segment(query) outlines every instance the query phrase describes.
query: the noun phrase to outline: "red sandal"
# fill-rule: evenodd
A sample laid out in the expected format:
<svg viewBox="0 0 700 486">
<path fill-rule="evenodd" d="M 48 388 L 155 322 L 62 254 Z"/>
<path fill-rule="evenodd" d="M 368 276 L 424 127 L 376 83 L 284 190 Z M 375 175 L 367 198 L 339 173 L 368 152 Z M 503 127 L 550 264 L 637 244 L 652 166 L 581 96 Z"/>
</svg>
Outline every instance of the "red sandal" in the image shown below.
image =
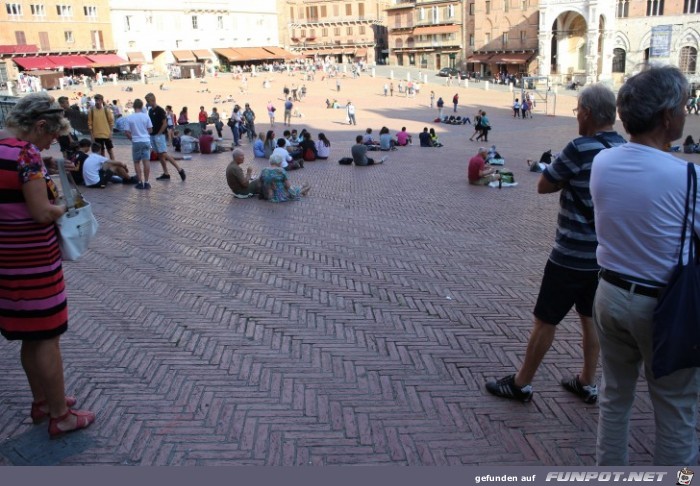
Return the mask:
<svg viewBox="0 0 700 486">
<path fill-rule="evenodd" d="M 55 418 L 50 417 L 48 431 L 51 439 L 57 438 L 65 434 L 86 428 L 95 421 L 95 414 L 90 411 L 79 411 L 70 409 L 62 416 Z M 76 423 L 71 429 L 62 429 L 58 426 L 70 416 L 71 415 L 76 416 Z"/>
<path fill-rule="evenodd" d="M 38 424 L 46 420 L 49 416 L 47 403 L 46 399 L 41 401 L 32 403 L 30 415 L 32 420 L 34 424 Z M 77 398 L 70 396 L 66 396 L 65 399 L 66 406 L 70 408 L 77 403 Z M 46 411 L 42 410 L 45 406 Z"/>
</svg>

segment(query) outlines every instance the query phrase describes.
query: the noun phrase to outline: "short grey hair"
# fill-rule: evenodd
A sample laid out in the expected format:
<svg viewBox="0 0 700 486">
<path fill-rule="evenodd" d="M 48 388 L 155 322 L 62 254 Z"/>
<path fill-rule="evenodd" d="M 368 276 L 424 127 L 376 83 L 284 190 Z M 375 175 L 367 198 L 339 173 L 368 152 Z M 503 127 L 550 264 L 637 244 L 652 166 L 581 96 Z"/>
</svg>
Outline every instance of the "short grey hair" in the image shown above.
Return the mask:
<svg viewBox="0 0 700 486">
<path fill-rule="evenodd" d="M 479 147 L 478 150 L 477 154 L 486 153 L 490 152 L 489 151 L 487 148 L 483 147 Z"/>
<path fill-rule="evenodd" d="M 269 159 L 270 164 L 273 165 L 277 165 L 281 166 L 283 161 L 283 158 L 281 154 L 272 154 Z"/>
<path fill-rule="evenodd" d="M 654 130 L 662 121 L 658 114 L 666 110 L 671 110 L 676 116 L 685 111 L 685 101 L 689 91 L 688 81 L 678 68 L 671 66 L 661 66 L 651 65 L 641 72 L 628 79 L 618 92 L 617 103 L 618 112 L 626 131 L 631 135 L 643 134 Z"/>
<path fill-rule="evenodd" d="M 237 148 L 232 151 L 232 158 L 235 159 L 240 156 L 241 157 L 245 157 L 245 152 L 239 148 Z"/>
<path fill-rule="evenodd" d="M 602 84 L 593 84 L 583 89 L 578 98 L 579 105 L 589 110 L 597 128 L 614 124 L 616 116 L 616 102 L 615 95 L 611 89 Z"/>
<path fill-rule="evenodd" d="M 44 92 L 38 92 L 29 94 L 20 99 L 7 116 L 5 121 L 7 128 L 20 137 L 28 134 L 33 130 L 36 123 L 40 120 L 46 121 L 45 133 L 57 133 L 64 134 L 68 133 L 70 129 L 70 125 L 64 114 L 64 110 L 51 96 Z"/>
</svg>

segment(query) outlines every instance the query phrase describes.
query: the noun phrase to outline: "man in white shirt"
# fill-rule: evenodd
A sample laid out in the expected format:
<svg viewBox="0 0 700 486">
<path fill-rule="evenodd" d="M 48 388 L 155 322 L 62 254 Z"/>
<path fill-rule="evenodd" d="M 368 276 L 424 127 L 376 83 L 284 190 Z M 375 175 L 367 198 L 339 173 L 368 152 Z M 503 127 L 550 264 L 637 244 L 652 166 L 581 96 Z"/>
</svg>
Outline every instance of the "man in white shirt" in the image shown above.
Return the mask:
<svg viewBox="0 0 700 486">
<path fill-rule="evenodd" d="M 181 150 L 183 154 L 190 154 L 195 152 L 199 152 L 199 140 L 191 135 L 192 131 L 188 128 L 186 128 L 183 135 L 180 138 Z"/>
<path fill-rule="evenodd" d="M 150 174 L 150 158 L 151 150 L 150 135 L 152 132 L 152 123 L 150 118 L 147 113 L 143 111 L 143 101 L 137 98 L 133 103 L 134 113 L 125 118 L 128 126 L 125 132 L 127 137 L 132 141 L 132 157 L 137 179 L 136 189 L 150 189 L 152 185 L 148 182 Z"/>
<path fill-rule="evenodd" d="M 83 177 L 86 187 L 93 188 L 105 188 L 107 183 L 111 180 L 112 176 L 117 175 L 124 181 L 129 181 L 128 169 L 125 163 L 110 160 L 99 154 L 102 148 L 99 143 L 92 143 L 91 149 L 92 153 L 87 157 L 83 164 Z"/>
</svg>

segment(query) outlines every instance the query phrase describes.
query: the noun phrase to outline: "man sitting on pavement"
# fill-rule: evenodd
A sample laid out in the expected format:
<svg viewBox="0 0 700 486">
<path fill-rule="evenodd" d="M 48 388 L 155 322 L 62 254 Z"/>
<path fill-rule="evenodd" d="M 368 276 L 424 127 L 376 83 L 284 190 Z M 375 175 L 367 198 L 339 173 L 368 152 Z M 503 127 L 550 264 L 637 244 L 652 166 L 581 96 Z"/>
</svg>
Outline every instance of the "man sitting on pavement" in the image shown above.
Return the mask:
<svg viewBox="0 0 700 486">
<path fill-rule="evenodd" d="M 191 135 L 192 132 L 190 128 L 184 128 L 184 134 L 180 138 L 181 153 L 185 154 L 189 154 L 199 152 L 199 140 Z"/>
<path fill-rule="evenodd" d="M 285 147 L 287 143 L 287 140 L 283 138 L 279 138 L 277 141 L 277 147 L 272 151 L 271 157 L 275 154 L 281 157 L 283 161 L 281 165 L 282 168 L 288 170 L 294 170 L 299 169 L 304 167 L 303 159 L 295 159 L 290 152 Z"/>
<path fill-rule="evenodd" d="M 480 147 L 476 155 L 469 160 L 468 171 L 468 176 L 469 184 L 476 185 L 487 185 L 492 181 L 498 180 L 499 176 L 496 172 L 496 168 L 489 166 L 487 167 L 486 161 L 488 150 L 484 147 Z"/>
<path fill-rule="evenodd" d="M 113 175 L 117 175 L 124 181 L 131 182 L 127 166 L 124 162 L 112 161 L 101 155 L 102 145 L 98 143 L 92 143 L 91 148 L 92 153 L 86 158 L 83 164 L 83 177 L 86 187 L 93 188 L 105 188 L 107 183 L 110 181 Z"/>
<path fill-rule="evenodd" d="M 244 174 L 241 166 L 245 161 L 245 152 L 239 148 L 235 148 L 232 154 L 233 157 L 226 169 L 226 180 L 235 197 L 240 198 L 245 198 L 260 194 L 260 182 L 259 178 L 251 178 L 253 168 L 249 166 Z"/>
<path fill-rule="evenodd" d="M 373 159 L 366 156 L 368 148 L 363 142 L 363 136 L 359 134 L 356 138 L 356 144 L 351 147 L 351 152 L 354 163 L 358 166 L 367 166 L 372 165 L 381 164 L 389 158 L 386 156 L 382 157 L 378 162 Z"/>
</svg>

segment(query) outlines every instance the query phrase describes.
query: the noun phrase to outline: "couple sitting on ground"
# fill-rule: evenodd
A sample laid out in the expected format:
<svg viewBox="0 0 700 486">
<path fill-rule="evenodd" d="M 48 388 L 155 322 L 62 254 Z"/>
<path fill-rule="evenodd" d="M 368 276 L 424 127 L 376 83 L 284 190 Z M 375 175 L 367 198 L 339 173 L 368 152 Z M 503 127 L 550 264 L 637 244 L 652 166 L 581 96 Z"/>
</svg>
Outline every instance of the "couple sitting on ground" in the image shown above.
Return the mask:
<svg viewBox="0 0 700 486">
<path fill-rule="evenodd" d="M 220 153 L 230 150 L 230 149 L 216 143 L 212 130 L 205 130 L 198 139 L 191 135 L 192 131 L 190 128 L 185 128 L 184 133 L 181 137 L 177 130 L 174 132 L 173 143 L 175 150 L 184 154 L 198 153 L 205 154 Z"/>
<path fill-rule="evenodd" d="M 443 145 L 439 140 L 434 128 L 430 128 L 424 127 L 423 132 L 419 134 L 420 146 L 423 147 L 442 147 Z"/>
<path fill-rule="evenodd" d="M 363 138 L 362 136 L 363 142 L 368 148 L 368 150 L 376 150 L 387 151 L 396 150 L 396 146 L 405 146 L 413 142 L 410 135 L 406 132 L 406 128 L 403 126 L 401 131 L 397 133 L 395 138 L 392 138 L 388 128 L 385 126 L 380 129 L 378 142 L 372 138 L 372 128 L 367 128 Z"/>
<path fill-rule="evenodd" d="M 311 185 L 291 186 L 287 173 L 282 167 L 284 160 L 283 156 L 276 154 L 271 155 L 270 160 L 271 167 L 263 169 L 259 177 L 252 178 L 252 167 L 248 167 L 245 174 L 240 166 L 245 162 L 245 153 L 240 149 L 234 149 L 233 154 L 233 159 L 229 164 L 226 170 L 227 183 L 236 198 L 246 198 L 255 196 L 273 202 L 282 202 L 298 200 L 309 193 Z"/>
</svg>

